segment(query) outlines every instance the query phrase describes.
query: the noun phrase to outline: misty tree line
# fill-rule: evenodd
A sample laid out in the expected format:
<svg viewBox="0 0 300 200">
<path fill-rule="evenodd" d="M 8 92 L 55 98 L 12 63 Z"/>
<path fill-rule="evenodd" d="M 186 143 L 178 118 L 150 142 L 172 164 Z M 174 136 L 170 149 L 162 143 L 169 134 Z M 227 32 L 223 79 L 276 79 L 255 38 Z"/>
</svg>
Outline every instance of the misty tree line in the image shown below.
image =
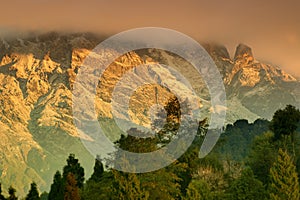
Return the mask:
<svg viewBox="0 0 300 200">
<path fill-rule="evenodd" d="M 85 181 L 85 175 L 84 170 L 79 161 L 74 154 L 70 154 L 65 165 L 62 170 L 55 173 L 49 193 L 45 192 L 39 195 L 36 183 L 32 183 L 25 200 L 64 200 L 127 199 L 177 199 L 184 200 L 199 199 L 216 200 L 220 199 L 241 200 L 263 199 L 284 200 L 300 200 L 299 191 L 300 157 L 299 134 L 300 111 L 289 104 L 283 109 L 276 111 L 271 122 L 259 119 L 250 125 L 247 120 L 239 120 L 233 124 L 227 126 L 225 131 L 221 136 L 213 151 L 203 159 L 198 159 L 198 153 L 204 137 L 203 131 L 207 131 L 205 120 L 200 123 L 199 131 L 192 144 L 180 158 L 170 165 L 156 171 L 145 173 L 126 173 L 109 168 L 105 169 L 103 160 L 96 158 L 93 173 L 89 179 Z M 158 150 L 159 137 L 145 138 L 138 138 L 130 135 L 122 136 L 116 144 L 123 150 L 142 153 Z M 5 198 L 1 193 L 0 186 L 0 200 L 8 199 L 12 200 L 17 199 L 16 190 L 11 186 L 8 191 L 9 196 Z M 121 152 L 116 152 L 115 158 L 127 161 Z"/>
</svg>

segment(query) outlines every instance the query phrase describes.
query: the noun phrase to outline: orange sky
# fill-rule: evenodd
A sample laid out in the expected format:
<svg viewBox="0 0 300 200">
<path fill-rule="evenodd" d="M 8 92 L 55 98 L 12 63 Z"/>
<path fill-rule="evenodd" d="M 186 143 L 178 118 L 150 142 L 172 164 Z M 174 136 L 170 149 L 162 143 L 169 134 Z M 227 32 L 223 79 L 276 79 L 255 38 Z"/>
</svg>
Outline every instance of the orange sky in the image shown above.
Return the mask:
<svg viewBox="0 0 300 200">
<path fill-rule="evenodd" d="M 232 55 L 236 45 L 241 42 L 251 46 L 257 59 L 276 64 L 280 66 L 288 72 L 292 74 L 300 77 L 300 1 L 296 0 L 288 0 L 284 1 L 280 0 L 250 0 L 246 1 L 242 0 L 212 0 L 208 1 L 196 0 L 150 0 L 80 0 L 12 0 L 10 1 L 1 1 L 0 24 L 0 33 L 4 34 L 13 31 L 20 30 L 24 31 L 33 30 L 43 30 L 94 31 L 110 34 L 137 27 L 154 26 L 170 28 L 184 33 L 200 41 L 214 41 L 225 44 L 229 49 Z"/>
</svg>

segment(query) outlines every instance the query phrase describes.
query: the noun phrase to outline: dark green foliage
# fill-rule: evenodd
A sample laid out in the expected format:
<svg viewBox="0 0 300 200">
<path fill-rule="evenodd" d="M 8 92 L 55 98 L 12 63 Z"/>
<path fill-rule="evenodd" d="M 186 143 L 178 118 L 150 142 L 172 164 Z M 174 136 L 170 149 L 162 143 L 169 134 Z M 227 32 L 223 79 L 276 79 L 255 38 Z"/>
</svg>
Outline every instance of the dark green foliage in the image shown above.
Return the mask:
<svg viewBox="0 0 300 200">
<path fill-rule="evenodd" d="M 8 196 L 7 200 L 17 200 L 18 198 L 17 199 L 15 192 L 16 194 L 16 189 L 11 186 L 10 186 L 8 190 L 9 198 Z"/>
<path fill-rule="evenodd" d="M 75 177 L 77 184 L 78 187 L 81 188 L 83 187 L 84 179 L 84 171 L 83 166 L 82 168 L 78 160 L 79 159 L 76 159 L 74 154 L 70 154 L 67 160 L 67 164 L 63 169 L 63 177 L 65 181 L 69 173 L 72 173 Z"/>
<path fill-rule="evenodd" d="M 113 175 L 111 171 L 104 171 L 103 163 L 99 157 L 98 156 L 95 160 L 94 171 L 91 177 L 87 182 L 82 193 L 82 196 L 84 200 L 88 200 L 101 199 L 101 200 L 110 199 L 110 195 L 112 194 L 113 179 Z"/>
<path fill-rule="evenodd" d="M 221 163 L 219 157 L 218 159 L 218 154 L 210 153 L 209 155 L 204 158 L 203 158 L 198 161 L 199 165 L 199 166 L 204 167 L 211 167 L 213 170 L 218 171 L 223 171 L 223 164 Z"/>
<path fill-rule="evenodd" d="M 296 130 L 295 139 L 295 156 L 293 156 L 294 164 L 296 165 L 296 169 L 299 177 L 299 181 L 300 181 L 300 176 L 299 176 L 300 174 L 300 121 L 298 124 L 298 129 Z"/>
<path fill-rule="evenodd" d="M 113 182 L 114 178 L 112 172 L 110 171 L 105 171 L 102 176 L 99 182 L 98 180 L 97 182 L 90 179 L 87 182 L 83 191 L 82 196 L 84 200 L 94 200 L 96 199 L 107 200 L 111 199 L 111 194 L 113 193 L 112 188 L 113 190 Z"/>
<path fill-rule="evenodd" d="M 0 182 L 0 200 L 5 200 L 5 198 L 2 194 L 2 186 Z"/>
<path fill-rule="evenodd" d="M 50 200 L 62 200 L 64 197 L 64 191 L 66 187 L 67 182 L 67 178 L 70 173 L 75 177 L 76 183 L 79 188 L 83 187 L 84 179 L 84 170 L 81 166 L 78 160 L 79 159 L 76 159 L 74 154 L 70 154 L 67 160 L 67 164 L 63 169 L 63 176 L 61 175 L 59 171 L 58 170 L 54 176 L 53 184 L 51 185 L 51 189 L 48 198 Z"/>
<path fill-rule="evenodd" d="M 263 185 L 262 182 L 255 178 L 253 173 L 251 169 L 247 168 L 242 171 L 242 172 L 241 176 L 232 183 L 229 189 L 228 194 L 228 199 L 233 200 L 262 200 L 267 198 L 267 194 Z"/>
<path fill-rule="evenodd" d="M 69 173 L 66 178 L 65 188 L 64 193 L 64 200 L 80 200 L 79 189 L 77 185 L 77 182 L 74 174 L 70 173 Z"/>
<path fill-rule="evenodd" d="M 132 173 L 130 173 L 120 172 L 116 170 L 112 170 L 113 176 L 114 174 L 113 188 L 112 199 L 125 200 L 131 199 L 142 200 L 147 200 L 149 196 L 148 192 L 146 192 L 141 189 L 140 182 L 136 174 Z"/>
<path fill-rule="evenodd" d="M 147 173 L 141 174 L 140 173 L 138 177 L 140 178 L 142 188 L 149 192 L 149 199 L 178 199 L 180 195 L 180 186 L 179 182 L 180 180 L 176 173 L 169 167 L 168 169 L 164 168 L 159 170 Z M 179 170 L 181 169 L 176 169 Z"/>
<path fill-rule="evenodd" d="M 27 196 L 26 195 L 26 200 L 40 200 L 39 193 L 37 188 L 37 184 L 34 182 L 32 184 L 31 182 L 31 187 Z"/>
<path fill-rule="evenodd" d="M 295 164 L 300 167 L 300 147 L 293 145 L 300 141 L 300 136 L 293 125 L 299 123 L 296 119 L 299 111 L 288 105 L 285 110 L 280 110 L 275 113 L 271 126 L 267 120 L 256 120 L 253 124 L 245 120 L 238 120 L 232 125 L 227 125 L 225 132 L 221 135 L 220 139 L 212 151 L 206 157 L 199 159 L 199 151 L 207 131 L 206 120 L 200 121 L 197 134 L 192 144 L 180 158 L 168 166 L 158 170 L 146 173 L 128 173 L 111 169 L 105 170 L 102 160 L 98 157 L 95 159 L 94 172 L 84 185 L 84 170 L 73 154 L 68 157 L 67 164 L 63 169 L 63 176 L 59 171 L 55 174 L 49 195 L 45 193 L 41 195 L 40 199 L 59 200 L 77 200 L 82 199 L 86 200 L 139 199 L 177 199 L 181 200 L 190 199 L 222 200 L 226 199 L 235 200 L 252 199 L 259 200 L 270 199 L 299 200 L 299 187 L 297 174 Z M 134 128 L 130 129 L 127 136 L 121 135 L 120 139 L 116 142 L 116 146 L 126 151 L 138 153 L 146 153 L 155 151 L 167 144 L 167 140 L 163 141 L 164 136 L 174 137 L 180 124 L 179 120 L 180 114 L 178 101 L 175 97 L 165 108 L 168 113 L 168 119 L 162 130 L 154 136 Z M 127 158 L 123 151 L 116 151 L 110 160 L 105 160 L 105 164 L 113 166 L 124 167 L 124 172 L 135 165 Z M 36 185 L 32 185 L 26 199 L 39 199 Z M 145 168 L 150 164 L 142 156 L 139 161 Z M 287 113 L 291 114 L 289 123 L 276 124 L 289 118 Z M 180 149 L 185 144 L 179 144 L 176 150 Z M 1 194 L 1 184 L 0 187 L 0 200 L 4 198 Z M 16 199 L 14 190 L 11 199 Z M 293 154 L 292 159 L 289 154 L 293 148 Z M 289 144 L 286 139 L 291 139 Z M 273 132 L 269 131 L 269 126 Z M 159 160 L 156 156 L 155 160 Z"/>
<path fill-rule="evenodd" d="M 297 176 L 296 168 L 291 158 L 285 150 L 279 149 L 278 156 L 277 160 L 276 161 L 270 170 L 270 177 L 271 181 L 270 188 L 270 198 L 273 200 L 297 200 L 300 198 L 299 191 L 298 174 Z"/>
<path fill-rule="evenodd" d="M 58 170 L 54 176 L 53 182 L 51 186 L 50 192 L 48 198 L 50 200 L 62 200 L 64 197 L 64 181 L 62 177 L 60 172 Z"/>
<path fill-rule="evenodd" d="M 269 181 L 269 171 L 271 167 L 276 159 L 277 153 L 277 148 L 275 143 L 274 145 L 274 137 L 273 133 L 269 132 L 267 132 L 262 135 L 255 138 L 251 151 L 248 158 L 247 163 L 251 168 L 253 170 L 254 174 L 263 184 L 267 184 Z"/>
<path fill-rule="evenodd" d="M 180 194 L 180 185 L 178 184 L 179 180 L 180 180 L 175 172 L 170 167 L 168 170 L 164 168 L 153 172 L 145 173 L 136 175 L 134 174 L 113 171 L 115 179 L 114 180 L 114 190 L 118 191 L 119 198 L 128 197 L 133 195 L 142 188 L 148 192 L 146 193 L 142 191 L 143 196 L 147 196 L 148 193 L 150 199 L 155 199 L 159 198 L 164 199 L 171 199 L 178 198 Z M 120 148 L 127 151 L 140 153 L 151 152 L 157 150 L 157 145 L 159 140 L 155 137 L 142 138 L 132 136 L 136 135 L 140 136 L 146 134 L 142 132 L 137 130 L 130 130 L 129 135 L 127 136 L 121 136 L 121 137 L 117 144 L 118 144 Z M 115 161 L 115 165 L 120 163 L 124 167 L 132 165 L 125 157 L 121 152 L 116 152 Z M 130 188 L 131 194 L 127 194 L 125 191 L 126 188 Z M 150 163 L 144 162 L 145 166 Z"/>
<path fill-rule="evenodd" d="M 98 155 L 97 158 L 95 160 L 94 170 L 92 175 L 91 176 L 90 180 L 96 182 L 100 182 L 102 177 L 103 177 L 104 171 L 104 167 L 102 161 Z"/>
<path fill-rule="evenodd" d="M 288 135 L 293 135 L 295 132 L 297 128 L 298 124 L 300 120 L 300 111 L 293 106 L 292 105 L 288 105 L 282 110 L 277 110 L 274 115 L 270 125 L 270 129 L 274 132 L 275 139 L 280 139 Z"/>
<path fill-rule="evenodd" d="M 140 181 L 135 173 L 130 173 L 122 172 L 112 169 L 113 179 L 113 199 L 119 199 L 123 200 L 130 199 L 142 199 L 148 197 L 148 193 L 144 193 L 141 189 Z M 117 144 L 122 150 L 139 153 L 150 152 L 154 149 L 156 149 L 156 145 L 153 139 L 149 137 L 145 138 L 139 138 L 146 133 L 144 133 L 136 129 L 130 129 L 127 136 L 121 134 L 121 137 Z M 121 151 L 117 151 L 115 155 L 114 161 L 114 165 L 117 166 L 119 165 L 123 169 L 131 166 L 131 164 L 125 157 L 124 153 Z"/>
<path fill-rule="evenodd" d="M 157 141 L 158 141 L 156 137 L 149 137 L 143 138 L 133 136 L 133 135 L 137 135 L 146 134 L 138 130 L 134 129 L 130 131 L 130 135 L 124 136 L 126 135 L 121 135 L 120 139 L 117 143 L 120 149 L 125 150 L 130 152 L 141 153 L 151 152 L 157 150 Z M 126 171 L 134 165 L 135 165 L 134 160 L 128 160 L 125 155 L 124 151 L 117 151 L 114 156 L 113 160 L 110 162 L 113 162 L 113 166 L 115 166 Z M 149 163 L 149 161 L 147 161 L 145 157 L 141 157 L 138 161 L 140 165 L 140 167 L 144 167 L 147 168 Z M 128 167 L 128 169 L 124 169 L 124 167 Z"/>
<path fill-rule="evenodd" d="M 93 181 L 89 181 L 86 186 L 82 194 L 83 199 L 87 200 L 102 199 L 100 200 L 110 199 L 110 197 L 112 193 L 112 191 L 106 191 L 109 193 L 104 193 L 103 190 L 103 185 L 100 184 Z"/>
<path fill-rule="evenodd" d="M 274 132 L 274 139 L 282 144 L 283 148 L 289 152 L 291 152 L 294 158 L 296 158 L 296 150 L 295 146 L 297 142 L 296 139 L 297 138 L 295 134 L 300 121 L 300 111 L 293 106 L 292 105 L 288 105 L 282 110 L 277 110 L 274 115 L 270 125 L 270 130 Z"/>
<path fill-rule="evenodd" d="M 267 131 L 269 126 L 269 122 L 265 120 L 258 119 L 254 123 L 250 123 L 246 120 L 238 120 L 232 125 L 227 125 L 225 132 L 221 134 L 220 138 L 215 148 L 215 151 L 218 151 L 223 158 L 223 159 L 228 158 L 232 159 L 236 161 L 241 161 L 245 159 L 248 155 L 250 151 L 253 141 L 255 137 L 262 134 Z"/>
<path fill-rule="evenodd" d="M 186 190 L 188 186 L 192 179 L 193 170 L 195 169 L 189 167 L 188 163 L 187 163 L 182 162 L 178 164 L 179 166 L 175 172 L 176 175 L 178 176 L 177 181 L 180 187 L 180 190 L 183 195 L 187 194 L 186 193 Z"/>
<path fill-rule="evenodd" d="M 176 172 L 175 174 L 177 175 L 179 179 L 178 183 L 180 184 L 180 189 L 182 194 L 184 195 L 186 194 L 186 190 L 192 179 L 192 175 L 196 172 L 198 168 L 201 164 L 201 160 L 199 158 L 199 153 L 201 145 L 202 145 L 203 139 L 207 132 L 207 118 L 205 118 L 205 119 L 199 122 L 199 125 L 197 134 L 192 143 L 185 153 L 178 159 L 179 165 L 180 166 Z"/>
<path fill-rule="evenodd" d="M 196 179 L 191 181 L 187 189 L 186 195 L 185 199 L 188 200 L 202 199 L 209 200 L 213 200 L 213 196 L 211 192 L 210 191 L 209 185 L 203 180 L 198 180 Z"/>
<path fill-rule="evenodd" d="M 49 194 L 47 192 L 43 192 L 40 196 L 40 200 L 48 200 L 48 198 Z"/>
<path fill-rule="evenodd" d="M 121 135 L 121 137 L 118 141 L 117 143 L 120 148 L 131 152 L 140 153 L 145 153 L 155 151 L 157 148 L 157 144 L 158 140 L 156 137 L 152 137 L 146 133 L 143 132 L 136 129 L 130 129 L 127 136 L 123 135 Z M 144 137 L 144 136 L 148 136 L 149 137 Z"/>
</svg>

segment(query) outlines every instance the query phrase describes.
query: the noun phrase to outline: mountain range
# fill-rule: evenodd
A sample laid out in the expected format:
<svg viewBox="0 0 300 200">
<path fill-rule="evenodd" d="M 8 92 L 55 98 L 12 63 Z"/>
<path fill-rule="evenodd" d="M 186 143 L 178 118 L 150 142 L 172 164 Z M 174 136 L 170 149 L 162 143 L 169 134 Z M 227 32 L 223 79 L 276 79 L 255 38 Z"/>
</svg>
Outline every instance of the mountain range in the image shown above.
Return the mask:
<svg viewBox="0 0 300 200">
<path fill-rule="evenodd" d="M 86 177 L 90 176 L 93 166 L 94 159 L 81 143 L 81 139 L 90 139 L 86 136 L 78 133 L 74 124 L 72 106 L 72 92 L 78 71 L 86 58 L 94 47 L 105 38 L 100 36 L 88 33 L 66 34 L 53 32 L 21 38 L 1 38 L 0 43 L 0 174 L 0 181 L 4 188 L 13 185 L 21 196 L 25 194 L 32 180 L 38 183 L 41 190 L 48 190 L 55 171 L 62 168 L 69 153 L 75 153 L 86 170 Z M 142 49 L 130 52 L 120 57 L 110 65 L 99 80 L 100 84 L 97 88 L 97 97 L 94 102 L 100 123 L 104 124 L 106 132 L 113 133 L 107 136 L 113 141 L 117 140 L 121 133 L 113 123 L 112 118 L 117 117 L 123 123 L 131 123 L 147 127 L 151 126 L 151 105 L 157 103 L 165 105 L 168 99 L 173 95 L 171 91 L 161 86 L 161 84 L 179 88 L 182 93 L 189 96 L 186 86 L 177 79 L 170 83 L 161 76 L 173 77 L 173 71 L 162 67 L 162 65 L 171 66 L 182 74 L 190 83 L 198 95 L 198 104 L 193 106 L 200 107 L 204 117 L 209 116 L 211 109 L 209 91 L 201 77 L 195 72 L 190 64 L 182 58 L 170 52 L 154 49 Z M 244 44 L 238 44 L 234 56 L 230 56 L 225 46 L 211 43 L 203 43 L 202 45 L 213 59 L 222 76 L 226 92 L 227 106 L 227 112 L 226 123 L 232 123 L 239 119 L 246 119 L 252 122 L 258 118 L 271 119 L 276 110 L 288 104 L 294 105 L 299 108 L 300 104 L 300 81 L 276 66 L 266 64 L 256 60 L 250 47 Z M 124 99 L 128 88 L 138 84 L 139 77 L 144 81 L 154 77 L 158 84 L 154 86 L 149 85 L 138 89 L 131 98 L 128 114 L 124 114 L 122 101 L 115 103 L 115 108 L 121 112 L 112 113 L 111 107 L 113 91 L 126 72 L 132 70 L 134 83 L 120 85 L 119 89 L 124 92 L 119 94 L 120 99 Z M 141 65 L 148 66 L 143 68 L 135 67 Z"/>
</svg>

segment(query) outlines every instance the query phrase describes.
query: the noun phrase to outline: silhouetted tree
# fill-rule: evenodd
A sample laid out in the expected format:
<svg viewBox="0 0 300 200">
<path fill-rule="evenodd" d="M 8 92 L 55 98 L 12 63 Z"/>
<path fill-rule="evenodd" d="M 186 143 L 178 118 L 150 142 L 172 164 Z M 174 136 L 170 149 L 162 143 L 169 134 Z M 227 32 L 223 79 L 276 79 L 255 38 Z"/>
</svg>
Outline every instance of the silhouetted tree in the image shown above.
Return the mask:
<svg viewBox="0 0 300 200">
<path fill-rule="evenodd" d="M 170 98 L 167 103 L 164 107 L 167 113 L 167 122 L 179 122 L 181 116 L 181 112 L 180 105 L 178 98 L 175 96 L 174 96 Z"/>
<path fill-rule="evenodd" d="M 8 200 L 17 200 L 18 199 L 15 194 L 16 193 L 16 189 L 11 186 L 10 186 L 8 190 L 9 196 L 7 199 Z"/>
<path fill-rule="evenodd" d="M 2 186 L 0 182 L 0 200 L 7 200 L 5 198 L 2 194 Z"/>
<path fill-rule="evenodd" d="M 51 186 L 51 187 L 48 198 L 50 200 L 62 200 L 64 196 L 64 182 L 60 172 L 58 171 L 57 171 L 54 176 L 52 185 Z"/>
<path fill-rule="evenodd" d="M 91 180 L 96 182 L 100 182 L 102 177 L 104 173 L 104 167 L 102 162 L 99 156 L 97 156 L 97 158 L 95 160 L 94 171 L 90 179 Z"/>
<path fill-rule="evenodd" d="M 282 110 L 277 110 L 274 115 L 270 125 L 270 130 L 274 132 L 275 140 L 284 139 L 284 148 L 287 148 L 287 144 L 288 138 L 290 138 L 292 145 L 294 157 L 295 157 L 294 139 L 295 139 L 294 135 L 297 128 L 298 124 L 300 121 L 300 111 L 293 106 L 292 105 L 288 105 Z"/>
<path fill-rule="evenodd" d="M 76 159 L 74 154 L 70 154 L 67 160 L 67 164 L 63 169 L 63 177 L 65 181 L 69 173 L 72 173 L 75 177 L 77 184 L 78 187 L 81 188 L 83 187 L 84 179 L 84 168 L 82 167 L 81 166 L 78 160 L 79 159 Z"/>
<path fill-rule="evenodd" d="M 108 171 L 104 171 L 104 172 L 101 176 L 101 178 L 98 178 L 98 176 L 93 180 L 90 178 L 86 183 L 84 189 L 81 194 L 82 199 L 87 200 L 102 199 L 100 200 L 110 199 L 112 194 L 113 176 L 112 172 L 110 170 Z M 98 181 L 93 181 L 96 180 Z"/>
<path fill-rule="evenodd" d="M 39 193 L 37 188 L 37 184 L 34 182 L 32 184 L 31 182 L 31 187 L 27 196 L 26 195 L 26 200 L 40 200 Z"/>
</svg>

